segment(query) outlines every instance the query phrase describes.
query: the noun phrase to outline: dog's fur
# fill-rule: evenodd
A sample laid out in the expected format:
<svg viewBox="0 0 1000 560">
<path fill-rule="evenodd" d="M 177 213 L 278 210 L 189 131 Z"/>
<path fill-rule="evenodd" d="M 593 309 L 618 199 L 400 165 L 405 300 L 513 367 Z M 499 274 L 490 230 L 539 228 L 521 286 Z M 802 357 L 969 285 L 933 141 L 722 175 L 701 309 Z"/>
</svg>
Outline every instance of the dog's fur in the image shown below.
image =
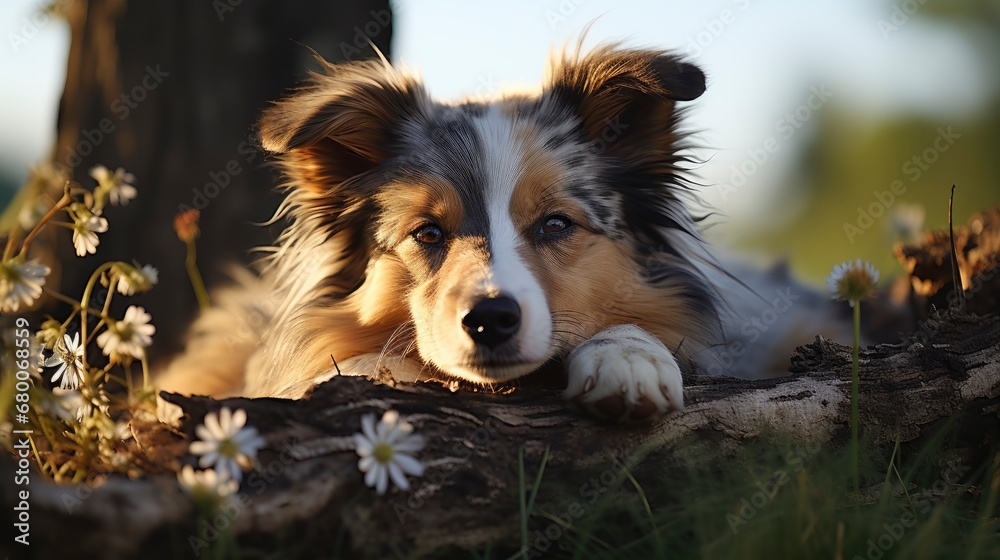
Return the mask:
<svg viewBox="0 0 1000 560">
<path fill-rule="evenodd" d="M 685 136 L 679 131 L 680 104 L 701 96 L 707 83 L 701 70 L 671 53 L 607 45 L 588 52 L 558 55 L 540 93 L 446 104 L 431 100 L 418 80 L 379 61 L 322 64 L 322 72 L 267 110 L 260 122 L 260 142 L 279 161 L 288 194 L 276 217 L 290 220 L 260 278 L 243 272 L 240 285 L 217 294 L 216 305 L 196 322 L 187 350 L 160 380 L 162 389 L 222 395 L 299 397 L 335 368 L 369 376 L 386 366 L 396 378 L 450 377 L 486 385 L 507 382 L 554 364 L 568 373 L 567 396 L 578 405 L 615 419 L 649 418 L 683 405 L 680 368 L 702 350 L 723 341 L 733 314 L 721 311 L 719 279 L 684 201 L 691 186 L 685 178 Z"/>
</svg>

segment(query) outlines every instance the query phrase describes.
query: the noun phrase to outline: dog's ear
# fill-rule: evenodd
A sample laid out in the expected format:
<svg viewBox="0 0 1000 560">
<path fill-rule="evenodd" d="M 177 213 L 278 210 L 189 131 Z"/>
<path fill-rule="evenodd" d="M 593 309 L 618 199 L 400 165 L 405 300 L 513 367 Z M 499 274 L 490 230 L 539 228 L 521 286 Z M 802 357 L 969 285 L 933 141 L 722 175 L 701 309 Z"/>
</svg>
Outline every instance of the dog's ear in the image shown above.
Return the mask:
<svg viewBox="0 0 1000 560">
<path fill-rule="evenodd" d="M 426 98 L 425 90 L 417 80 L 396 71 L 381 61 L 372 60 L 340 64 L 330 64 L 317 57 L 323 71 L 312 74 L 310 80 L 265 111 L 258 125 L 260 140 L 264 150 L 281 155 L 284 169 L 296 186 L 307 189 L 326 190 L 368 170 L 392 155 L 393 132 L 402 120 L 418 118 Z"/>
<path fill-rule="evenodd" d="M 585 133 L 610 153 L 644 152 L 659 147 L 668 149 L 675 143 L 676 102 L 696 99 L 706 90 L 706 77 L 698 67 L 664 51 L 619 49 L 614 45 L 605 45 L 585 55 L 563 53 L 552 66 L 546 92 L 561 104 L 573 107 L 582 121 Z"/>
<path fill-rule="evenodd" d="M 362 61 L 334 65 L 317 58 L 323 71 L 313 74 L 306 83 L 266 110 L 258 124 L 260 140 L 264 149 L 274 154 L 292 190 L 279 213 L 286 212 L 294 219 L 286 234 L 291 239 L 339 239 L 342 254 L 337 272 L 325 281 L 339 294 L 351 293 L 363 282 L 373 247 L 369 231 L 374 205 L 374 193 L 384 184 L 377 165 L 392 157 L 401 123 L 410 119 L 419 119 L 426 102 L 426 92 L 418 81 L 393 69 L 381 61 Z"/>
</svg>

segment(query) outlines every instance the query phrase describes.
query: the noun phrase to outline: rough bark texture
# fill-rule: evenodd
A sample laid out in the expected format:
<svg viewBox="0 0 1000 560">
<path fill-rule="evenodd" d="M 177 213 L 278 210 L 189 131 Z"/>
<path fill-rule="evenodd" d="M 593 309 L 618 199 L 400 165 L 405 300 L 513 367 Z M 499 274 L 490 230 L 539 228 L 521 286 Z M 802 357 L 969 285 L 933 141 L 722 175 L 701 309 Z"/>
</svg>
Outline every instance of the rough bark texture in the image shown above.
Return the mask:
<svg viewBox="0 0 1000 560">
<path fill-rule="evenodd" d="M 59 109 L 58 130 L 52 161 L 68 168 L 73 179 L 90 188 L 94 183 L 87 173 L 95 163 L 124 168 L 135 175 L 139 196 L 125 208 L 107 208 L 110 230 L 101 236 L 98 258 L 151 263 L 161 271 L 158 290 L 134 300 L 152 313 L 157 325 L 156 356 L 176 353 L 179 335 L 195 312 L 196 302 L 184 268 L 184 248 L 172 229 L 173 216 L 184 206 L 202 209 L 199 261 L 209 287 L 223 282 L 227 263 L 246 263 L 251 248 L 272 243 L 274 233 L 255 225 L 269 219 L 280 198 L 274 193 L 275 175 L 263 165 L 264 158 L 253 137 L 253 126 L 266 104 L 300 81 L 311 66 L 312 48 L 331 62 L 374 56 L 369 40 L 388 56 L 391 33 L 391 14 L 388 0 L 296 0 L 285 2 L 252 2 L 235 0 L 148 2 L 120 0 L 77 0 L 63 4 L 71 33 L 66 82 Z M 68 236 L 60 232 L 50 285 L 60 287 L 65 294 L 80 294 L 95 265 L 93 259 L 76 258 Z"/>
<path fill-rule="evenodd" d="M 186 412 L 179 432 L 189 435 L 206 413 L 225 405 L 247 409 L 249 421 L 264 433 L 270 446 L 260 455 L 260 467 L 243 482 L 244 502 L 232 530 L 248 542 L 271 543 L 289 533 L 315 541 L 316 551 L 329 548 L 334 529 L 344 522 L 352 546 L 365 554 L 389 555 L 392 543 L 407 543 L 427 552 L 448 545 L 473 546 L 502 539 L 515 543 L 518 529 L 517 456 L 522 447 L 528 465 L 537 465 L 546 446 L 551 446 L 546 477 L 570 476 L 582 469 L 606 462 L 609 455 L 623 457 L 642 449 L 646 458 L 633 468 L 636 476 L 668 477 L 693 465 L 723 461 L 740 447 L 771 433 L 781 433 L 798 442 L 842 442 L 847 438 L 850 395 L 850 348 L 821 339 L 797 350 L 790 377 L 752 382 L 728 378 L 693 377 L 686 380 L 687 411 L 675 413 L 648 427 L 599 424 L 568 409 L 557 389 L 523 388 L 506 394 L 456 393 L 446 387 L 428 384 L 390 386 L 359 378 L 339 377 L 319 386 L 306 401 L 232 399 L 224 401 L 164 394 L 163 398 Z M 878 346 L 861 353 L 861 420 L 875 452 L 890 450 L 895 441 L 917 444 L 950 417 L 963 437 L 955 445 L 969 462 L 981 460 L 1000 432 L 1000 322 L 995 318 L 938 315 L 920 341 Z M 165 549 L 163 542 L 185 542 L 194 529 L 191 506 L 170 474 L 135 480 L 113 477 L 98 488 L 56 486 L 35 478 L 32 484 L 32 553 L 39 557 L 173 557 L 179 552 Z M 363 487 L 356 456 L 337 439 L 358 432 L 362 415 L 392 408 L 404 413 L 430 443 L 421 458 L 429 468 L 409 493 L 393 489 L 382 498 Z M 187 441 L 152 422 L 133 425 L 138 445 L 158 448 L 167 458 L 183 456 Z M 4 512 L 15 503 L 8 480 L 3 487 Z"/>
</svg>

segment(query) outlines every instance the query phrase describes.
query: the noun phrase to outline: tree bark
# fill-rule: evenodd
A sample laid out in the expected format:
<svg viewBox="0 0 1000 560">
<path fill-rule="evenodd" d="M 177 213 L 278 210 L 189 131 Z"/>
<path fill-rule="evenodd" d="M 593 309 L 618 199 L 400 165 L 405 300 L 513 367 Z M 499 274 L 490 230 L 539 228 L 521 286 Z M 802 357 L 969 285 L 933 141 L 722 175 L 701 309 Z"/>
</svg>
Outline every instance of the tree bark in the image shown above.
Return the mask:
<svg viewBox="0 0 1000 560">
<path fill-rule="evenodd" d="M 202 210 L 198 260 L 209 287 L 224 281 L 227 264 L 248 262 L 252 248 L 273 243 L 273 231 L 255 225 L 270 218 L 280 199 L 275 192 L 276 175 L 268 170 L 253 135 L 253 126 L 266 104 L 300 81 L 313 66 L 311 48 L 332 62 L 374 56 L 369 40 L 388 56 L 392 27 L 389 0 L 295 0 L 287 2 L 253 2 L 234 0 L 196 0 L 156 2 L 117 0 L 79 0 L 65 4 L 71 35 L 66 81 L 59 109 L 58 130 L 52 161 L 68 169 L 72 179 L 88 187 L 96 184 L 87 173 L 96 163 L 133 172 L 140 195 L 125 208 L 108 208 L 109 232 L 101 235 L 97 258 L 151 263 L 161 271 L 158 289 L 133 299 L 152 313 L 158 330 L 152 357 L 173 355 L 179 348 L 179 336 L 196 311 L 195 297 L 183 266 L 185 249 L 172 230 L 173 216 L 184 206 Z M 49 284 L 77 297 L 95 267 L 94 260 L 77 258 L 64 230 L 54 237 L 58 250 Z"/>
<path fill-rule="evenodd" d="M 248 474 L 241 488 L 242 502 L 230 529 L 246 542 L 268 542 L 290 533 L 314 550 L 328 550 L 334 529 L 344 522 L 354 549 L 366 555 L 385 556 L 400 542 L 426 553 L 448 545 L 482 546 L 489 542 L 518 542 L 518 451 L 523 448 L 526 464 L 536 468 L 545 449 L 550 448 L 545 478 L 567 477 L 605 462 L 609 456 L 626 457 L 641 449 L 646 458 L 632 467 L 634 475 L 670 479 L 695 465 L 722 464 L 741 447 L 775 432 L 799 443 L 842 444 L 849 434 L 850 348 L 819 339 L 797 350 L 789 377 L 756 381 L 700 376 L 686 378 L 686 411 L 672 413 L 649 427 L 600 424 L 569 409 L 556 388 L 521 388 L 508 394 L 460 392 L 435 384 L 378 384 L 363 378 L 336 377 L 316 388 L 306 400 L 232 399 L 224 401 L 162 393 L 162 398 L 185 412 L 177 434 L 154 422 L 132 422 L 137 446 L 154 455 L 150 460 L 172 470 L 194 459 L 186 456 L 187 440 L 206 413 L 224 406 L 246 409 L 249 420 L 268 440 L 257 470 Z M 861 353 L 861 424 L 874 454 L 888 453 L 896 441 L 917 446 L 949 418 L 962 438 L 954 445 L 971 464 L 982 459 L 1000 432 L 1000 322 L 995 317 L 937 314 L 921 333 L 897 344 L 876 346 Z M 44 558 L 67 553 L 76 558 L 172 557 L 179 552 L 164 549 L 163 542 L 184 542 L 194 532 L 192 508 L 170 473 L 135 481 L 113 476 L 92 492 L 85 487 L 58 486 L 35 479 L 32 485 L 32 551 Z M 394 489 L 380 498 L 364 486 L 355 455 L 340 439 L 359 431 L 361 415 L 398 409 L 429 442 L 420 457 L 428 469 L 408 493 Z M 15 500 L 9 481 L 3 486 L 4 510 L 10 512 Z"/>
</svg>

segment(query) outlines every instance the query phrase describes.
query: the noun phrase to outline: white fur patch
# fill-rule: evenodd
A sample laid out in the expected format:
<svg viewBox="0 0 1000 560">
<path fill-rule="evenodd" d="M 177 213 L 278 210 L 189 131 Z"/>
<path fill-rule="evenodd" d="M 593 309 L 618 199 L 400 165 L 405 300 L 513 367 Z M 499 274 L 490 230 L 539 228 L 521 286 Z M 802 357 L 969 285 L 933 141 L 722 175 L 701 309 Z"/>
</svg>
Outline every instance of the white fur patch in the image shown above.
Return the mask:
<svg viewBox="0 0 1000 560">
<path fill-rule="evenodd" d="M 569 376 L 566 397 L 585 408 L 594 408 L 621 419 L 630 419 L 632 411 L 644 407 L 655 406 L 655 415 L 661 415 L 672 409 L 683 410 L 683 389 L 679 366 L 676 359 L 662 343 L 649 333 L 634 325 L 619 325 L 602 331 L 573 350 L 568 357 Z M 612 410 L 602 409 L 602 400 Z"/>
<path fill-rule="evenodd" d="M 550 353 L 551 319 L 545 293 L 524 262 L 517 249 L 522 242 L 510 214 L 511 197 L 523 171 L 524 148 L 515 137 L 513 121 L 496 107 L 492 107 L 483 117 L 475 119 L 474 123 L 483 145 L 486 175 L 486 200 L 489 223 L 489 235 L 492 259 L 485 289 L 490 296 L 505 294 L 515 299 L 521 309 L 521 326 L 516 336 L 522 359 L 526 361 L 539 361 L 547 359 Z"/>
</svg>

